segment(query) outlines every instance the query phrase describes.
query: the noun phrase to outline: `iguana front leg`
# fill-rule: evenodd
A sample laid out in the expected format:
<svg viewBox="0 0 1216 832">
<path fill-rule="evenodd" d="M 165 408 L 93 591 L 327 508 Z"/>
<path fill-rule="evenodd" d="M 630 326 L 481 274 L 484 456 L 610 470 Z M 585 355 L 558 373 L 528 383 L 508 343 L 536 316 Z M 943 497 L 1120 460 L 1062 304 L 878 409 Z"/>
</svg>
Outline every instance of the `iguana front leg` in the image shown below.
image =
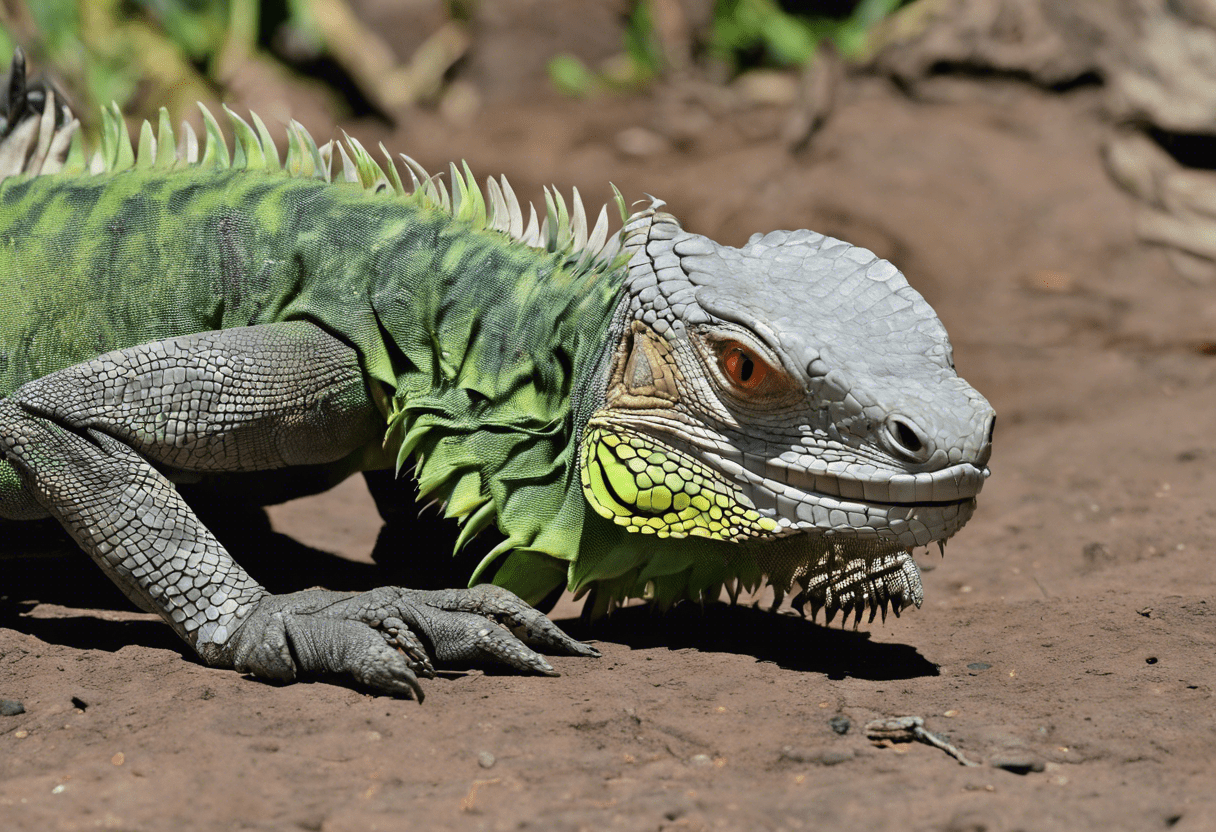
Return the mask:
<svg viewBox="0 0 1216 832">
<path fill-rule="evenodd" d="M 191 471 L 245 471 L 341 460 L 377 437 L 382 424 L 367 392 L 355 351 L 312 324 L 296 322 L 201 333 L 112 352 L 30 382 L 0 403 L 0 450 L 20 475 L 25 492 L 53 516 L 135 602 L 160 614 L 209 663 L 279 680 L 292 680 L 298 671 L 349 673 L 361 682 L 386 692 L 421 695 L 415 674 L 431 672 L 419 635 L 428 640 L 441 658 L 497 658 L 522 669 L 553 672 L 545 660 L 483 616 L 491 615 L 526 628 L 535 641 L 572 653 L 593 654 L 519 600 L 485 588 L 435 594 L 388 587 L 355 596 L 318 590 L 273 597 L 244 571 L 194 515 L 158 466 Z"/>
</svg>

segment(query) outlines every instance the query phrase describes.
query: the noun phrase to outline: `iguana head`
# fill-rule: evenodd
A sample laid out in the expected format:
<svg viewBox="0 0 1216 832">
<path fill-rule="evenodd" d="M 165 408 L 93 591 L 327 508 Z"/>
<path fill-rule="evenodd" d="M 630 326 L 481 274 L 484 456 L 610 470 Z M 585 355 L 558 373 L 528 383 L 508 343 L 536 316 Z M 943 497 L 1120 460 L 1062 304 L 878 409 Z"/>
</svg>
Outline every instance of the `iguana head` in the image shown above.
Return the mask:
<svg viewBox="0 0 1216 832">
<path fill-rule="evenodd" d="M 604 401 L 582 432 L 580 471 L 585 497 L 598 514 L 640 535 L 731 542 L 739 555 L 724 557 L 723 577 L 762 573 L 781 595 L 797 586 L 796 603 L 849 614 L 921 603 L 920 583 L 911 548 L 950 538 L 970 517 L 987 472 L 995 413 L 986 400 L 955 373 L 948 335 L 934 312 L 894 266 L 871 252 L 807 230 L 756 235 L 742 248 L 727 247 L 685 230 L 657 204 L 631 218 L 621 237 L 629 254 L 623 331 L 610 368 Z M 706 556 L 723 559 L 721 546 L 709 546 Z"/>
</svg>

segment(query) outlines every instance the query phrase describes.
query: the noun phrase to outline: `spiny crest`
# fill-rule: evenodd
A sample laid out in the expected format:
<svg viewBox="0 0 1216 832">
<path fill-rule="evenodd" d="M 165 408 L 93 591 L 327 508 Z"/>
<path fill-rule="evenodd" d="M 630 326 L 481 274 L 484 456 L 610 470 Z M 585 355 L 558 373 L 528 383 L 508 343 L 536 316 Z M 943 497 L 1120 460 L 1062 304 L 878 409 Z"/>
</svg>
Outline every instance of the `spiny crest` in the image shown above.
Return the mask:
<svg viewBox="0 0 1216 832">
<path fill-rule="evenodd" d="M 449 185 L 405 154 L 399 154 L 410 183 L 404 183 L 392 157 L 381 143 L 384 165 L 373 158 L 359 141 L 348 135 L 320 146 L 301 124 L 294 120 L 288 125 L 286 156 L 283 160 L 263 119 L 251 112 L 252 126 L 224 105 L 234 139 L 231 155 L 217 118 L 200 102 L 204 125 L 204 137 L 200 139 L 187 121 L 175 133 L 167 111 L 162 107 L 155 128 L 150 121 L 143 121 L 134 147 L 125 121 L 116 103 L 102 110 L 101 146 L 86 160 L 77 121 L 65 105 L 58 112 L 53 94 L 50 90 L 42 117 L 24 120 L 0 144 L 0 178 L 21 174 L 92 174 L 191 167 L 279 172 L 291 177 L 357 184 L 367 191 L 392 195 L 443 210 L 472 226 L 500 232 L 530 247 L 564 255 L 568 265 L 577 273 L 612 265 L 620 251 L 618 235 L 610 234 L 607 206 L 602 207 L 592 227 L 577 187 L 569 204 L 557 190 L 546 188 L 543 217 L 529 202 L 526 221 L 522 204 L 505 177 L 487 178 L 484 193 L 466 163 L 449 165 Z M 614 187 L 616 205 L 623 223 L 627 215 L 624 200 Z"/>
<path fill-rule="evenodd" d="M 66 105 L 57 105 L 53 90 L 48 89 L 41 114 L 36 117 L 20 117 L 25 114 L 19 112 L 17 124 L 10 124 L 6 118 L 1 118 L 0 135 L 5 136 L 0 142 L 0 180 L 23 174 L 39 175 L 59 172 L 69 160 L 75 162 L 72 151 L 79 153 L 79 142 L 74 140 L 77 136 L 79 124 Z M 19 71 L 24 72 L 23 62 Z"/>
</svg>

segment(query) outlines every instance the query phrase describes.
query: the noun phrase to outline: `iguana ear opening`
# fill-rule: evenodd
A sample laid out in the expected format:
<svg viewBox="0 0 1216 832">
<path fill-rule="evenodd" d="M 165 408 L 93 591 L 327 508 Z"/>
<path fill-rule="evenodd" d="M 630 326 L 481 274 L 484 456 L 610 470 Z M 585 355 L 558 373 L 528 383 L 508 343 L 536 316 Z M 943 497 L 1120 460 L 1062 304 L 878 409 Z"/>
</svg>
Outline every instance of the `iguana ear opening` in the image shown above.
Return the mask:
<svg viewBox="0 0 1216 832">
<path fill-rule="evenodd" d="M 670 343 L 643 322 L 635 320 L 625 333 L 616 352 L 607 397 L 607 407 L 612 408 L 639 409 L 670 408 L 679 400 L 678 385 L 679 371 L 672 357 Z"/>
<path fill-rule="evenodd" d="M 633 391 L 653 388 L 656 376 L 652 363 L 643 347 L 635 342 L 628 349 L 629 356 L 626 362 L 623 381 L 626 387 Z"/>
</svg>

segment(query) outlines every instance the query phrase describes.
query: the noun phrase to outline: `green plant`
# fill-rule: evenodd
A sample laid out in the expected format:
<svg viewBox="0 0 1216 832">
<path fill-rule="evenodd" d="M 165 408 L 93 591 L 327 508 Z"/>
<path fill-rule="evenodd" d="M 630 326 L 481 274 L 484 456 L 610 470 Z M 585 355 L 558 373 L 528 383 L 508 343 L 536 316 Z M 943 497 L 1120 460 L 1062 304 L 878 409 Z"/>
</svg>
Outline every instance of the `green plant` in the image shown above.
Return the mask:
<svg viewBox="0 0 1216 832">
<path fill-rule="evenodd" d="M 636 0 L 627 14 L 623 36 L 624 52 L 609 60 L 595 72 L 577 57 L 564 53 L 553 57 L 548 64 L 548 72 L 551 83 L 560 91 L 570 96 L 581 97 L 601 88 L 628 89 L 644 85 L 659 75 L 663 68 L 662 46 L 653 19 L 650 0 Z"/>
<path fill-rule="evenodd" d="M 856 2 L 783 4 L 777 0 L 716 0 L 708 31 L 701 33 L 696 45 L 701 53 L 713 58 L 735 74 L 757 66 L 782 67 L 800 66 L 811 60 L 821 42 L 828 40 L 845 59 L 865 53 L 870 29 L 910 0 L 860 0 Z M 652 0 L 635 0 L 625 21 L 622 53 L 595 72 L 570 54 L 557 55 L 549 64 L 549 77 L 558 89 L 570 95 L 585 95 L 599 88 L 635 87 L 656 78 L 664 69 L 662 42 L 654 24 Z"/>
<path fill-rule="evenodd" d="M 860 0 L 844 16 L 787 11 L 778 0 L 716 0 L 708 51 L 737 71 L 752 65 L 799 66 L 810 60 L 821 42 L 831 41 L 839 54 L 847 58 L 864 51 L 869 30 L 907 0 Z"/>
</svg>

